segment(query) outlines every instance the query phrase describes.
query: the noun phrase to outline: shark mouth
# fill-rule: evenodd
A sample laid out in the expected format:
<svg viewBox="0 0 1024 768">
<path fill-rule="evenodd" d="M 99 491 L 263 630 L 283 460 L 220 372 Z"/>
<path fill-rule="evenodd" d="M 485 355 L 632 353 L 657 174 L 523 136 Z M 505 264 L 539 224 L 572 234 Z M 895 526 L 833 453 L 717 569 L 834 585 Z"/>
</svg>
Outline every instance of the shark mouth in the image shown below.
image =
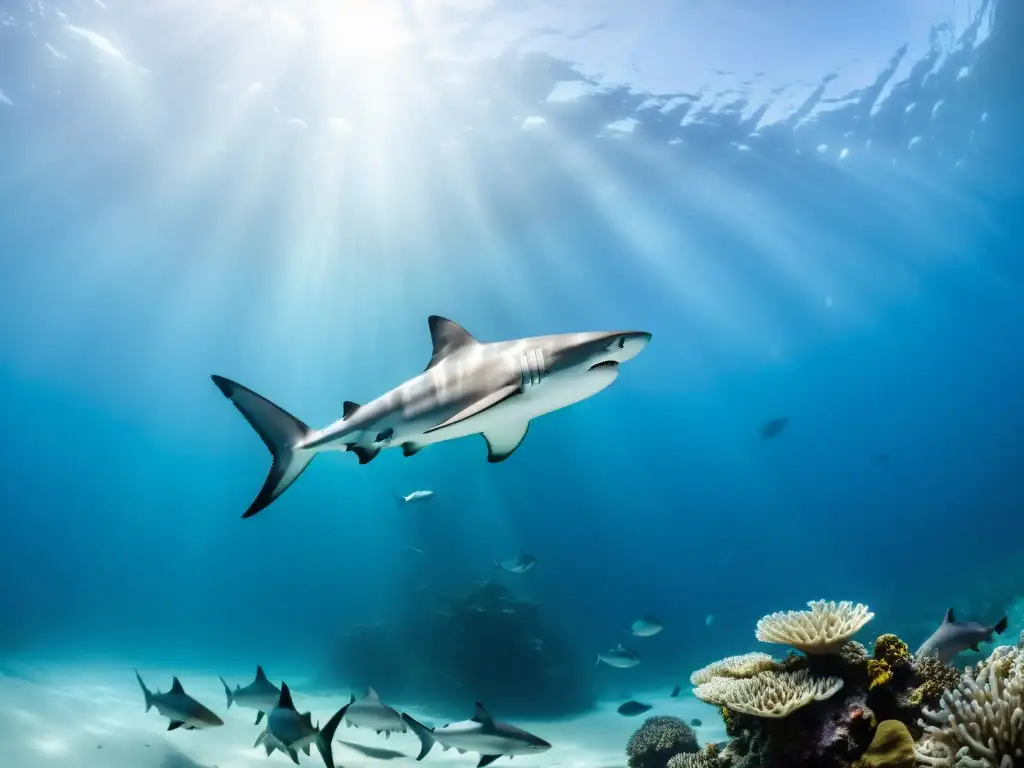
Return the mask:
<svg viewBox="0 0 1024 768">
<path fill-rule="evenodd" d="M 604 369 L 617 369 L 619 364 L 618 362 L 613 360 L 605 361 L 592 365 L 589 369 L 589 371 L 594 371 Z"/>
</svg>

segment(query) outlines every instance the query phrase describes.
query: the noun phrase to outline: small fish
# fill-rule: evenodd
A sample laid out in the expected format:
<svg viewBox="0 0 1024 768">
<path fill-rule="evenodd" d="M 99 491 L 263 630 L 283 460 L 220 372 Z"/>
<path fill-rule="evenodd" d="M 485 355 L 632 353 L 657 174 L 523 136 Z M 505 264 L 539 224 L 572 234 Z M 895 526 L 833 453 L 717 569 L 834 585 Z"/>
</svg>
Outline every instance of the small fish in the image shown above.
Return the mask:
<svg viewBox="0 0 1024 768">
<path fill-rule="evenodd" d="M 711 626 L 713 623 L 715 619 L 715 615 L 713 614 L 708 614 L 706 617 L 705 622 L 706 626 Z"/>
<path fill-rule="evenodd" d="M 680 686 L 676 685 L 673 689 L 670 695 L 671 698 L 675 698 L 679 696 L 681 690 Z"/>
<path fill-rule="evenodd" d="M 629 700 L 618 707 L 617 712 L 624 716 L 630 717 L 639 715 L 651 709 L 652 705 L 646 704 L 633 700 Z"/>
<path fill-rule="evenodd" d="M 228 710 L 234 704 L 243 707 L 257 710 L 255 724 L 259 725 L 265 713 L 271 711 L 277 704 L 280 698 L 280 690 L 268 680 L 261 666 L 257 665 L 254 682 L 243 688 L 237 685 L 233 692 L 224 679 L 220 678 L 226 694 Z"/>
<path fill-rule="evenodd" d="M 408 504 L 421 503 L 427 502 L 433 498 L 435 494 L 430 490 L 416 490 L 404 496 L 392 491 L 394 496 L 396 505 L 400 508 Z"/>
<path fill-rule="evenodd" d="M 423 550 L 417 547 L 413 546 L 407 546 L 406 549 L 419 554 L 425 554 Z"/>
<path fill-rule="evenodd" d="M 694 718 L 690 720 L 690 725 L 694 727 L 700 727 L 703 725 L 702 721 L 698 718 Z"/>
<path fill-rule="evenodd" d="M 916 658 L 921 659 L 931 656 L 937 656 L 940 662 L 944 664 L 949 662 L 958 654 L 967 650 L 979 651 L 978 643 L 991 641 L 993 634 L 1001 634 L 1006 630 L 1008 622 L 1006 615 L 994 625 L 985 625 L 974 622 L 960 622 L 956 620 L 952 608 L 949 608 L 939 627 L 916 652 Z"/>
<path fill-rule="evenodd" d="M 152 693 L 145 685 L 136 669 L 136 677 L 144 695 L 146 713 L 154 706 L 160 714 L 169 719 L 168 731 L 180 728 L 191 730 L 220 726 L 224 724 L 218 716 L 186 693 L 177 677 L 173 678 L 172 687 L 168 693 Z"/>
<path fill-rule="evenodd" d="M 536 558 L 530 555 L 521 553 L 517 551 L 513 556 L 501 561 L 494 561 L 495 568 L 509 572 L 519 574 L 525 573 L 532 569 L 536 563 Z"/>
<path fill-rule="evenodd" d="M 779 435 L 787 426 L 789 419 L 788 417 L 780 417 L 768 421 L 760 427 L 760 434 L 762 439 L 770 439 Z"/>
<path fill-rule="evenodd" d="M 597 653 L 597 659 L 596 666 L 603 662 L 613 667 L 624 669 L 633 667 L 640 663 L 640 656 L 633 651 L 625 647 L 620 643 L 614 648 L 602 653 Z"/>
<path fill-rule="evenodd" d="M 541 651 L 544 647 L 544 642 L 541 638 L 536 638 L 530 641 L 530 647 L 535 651 Z"/>
<path fill-rule="evenodd" d="M 643 637 L 648 637 L 656 635 L 663 630 L 663 623 L 657 618 L 651 615 L 648 615 L 633 622 L 631 626 L 631 632 L 634 636 Z"/>
</svg>

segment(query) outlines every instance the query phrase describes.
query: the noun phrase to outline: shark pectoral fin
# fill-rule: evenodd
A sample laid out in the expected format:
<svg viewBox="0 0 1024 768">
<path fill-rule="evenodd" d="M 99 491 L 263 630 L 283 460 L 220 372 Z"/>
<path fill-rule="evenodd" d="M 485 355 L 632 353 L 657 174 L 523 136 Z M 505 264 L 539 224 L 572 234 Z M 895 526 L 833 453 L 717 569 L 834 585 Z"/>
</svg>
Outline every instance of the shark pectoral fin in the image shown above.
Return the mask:
<svg viewBox="0 0 1024 768">
<path fill-rule="evenodd" d="M 254 748 L 257 747 L 265 741 L 269 732 L 266 729 L 260 733 L 255 742 L 253 746 Z"/>
<path fill-rule="evenodd" d="M 482 768 L 492 763 L 501 757 L 503 755 L 482 755 L 477 765 L 477 768 Z"/>
<path fill-rule="evenodd" d="M 493 428 L 482 434 L 488 444 L 488 463 L 497 463 L 505 460 L 516 450 L 526 436 L 529 426 L 529 421 L 522 424 L 511 424 L 498 428 Z"/>
<path fill-rule="evenodd" d="M 167 730 L 170 731 L 176 730 L 184 725 L 184 721 L 175 721 L 171 720 L 169 724 Z"/>
<path fill-rule="evenodd" d="M 300 765 L 297 752 L 292 748 L 287 748 L 287 752 L 289 756 L 296 765 Z"/>
<path fill-rule="evenodd" d="M 259 725 L 264 716 L 264 712 L 262 710 L 258 710 L 254 725 Z"/>
<path fill-rule="evenodd" d="M 266 755 L 269 756 L 275 751 L 275 746 L 270 743 L 269 741 L 264 744 Z"/>
<path fill-rule="evenodd" d="M 307 743 L 302 749 L 304 753 L 307 757 L 311 755 L 311 748 L 310 744 Z"/>
<path fill-rule="evenodd" d="M 521 393 L 521 384 L 515 383 L 504 387 L 476 401 L 445 421 L 424 431 L 425 435 L 454 425 L 485 412 L 514 396 Z"/>
</svg>

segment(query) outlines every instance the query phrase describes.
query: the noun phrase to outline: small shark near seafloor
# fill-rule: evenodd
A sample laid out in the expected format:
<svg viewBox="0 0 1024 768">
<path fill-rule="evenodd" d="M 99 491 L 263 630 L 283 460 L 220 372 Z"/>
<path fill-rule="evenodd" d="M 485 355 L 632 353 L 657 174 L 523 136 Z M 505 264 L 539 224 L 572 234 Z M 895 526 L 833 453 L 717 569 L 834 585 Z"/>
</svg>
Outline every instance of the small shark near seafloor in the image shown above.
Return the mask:
<svg viewBox="0 0 1024 768">
<path fill-rule="evenodd" d="M 915 654 L 915 658 L 937 657 L 940 662 L 944 664 L 949 662 L 960 653 L 967 650 L 980 651 L 978 644 L 992 639 L 993 634 L 1001 634 L 1006 630 L 1008 622 L 1006 615 L 994 625 L 986 625 L 975 622 L 961 622 L 956 620 L 952 608 L 949 608 L 939 628 L 922 645 Z"/>
</svg>

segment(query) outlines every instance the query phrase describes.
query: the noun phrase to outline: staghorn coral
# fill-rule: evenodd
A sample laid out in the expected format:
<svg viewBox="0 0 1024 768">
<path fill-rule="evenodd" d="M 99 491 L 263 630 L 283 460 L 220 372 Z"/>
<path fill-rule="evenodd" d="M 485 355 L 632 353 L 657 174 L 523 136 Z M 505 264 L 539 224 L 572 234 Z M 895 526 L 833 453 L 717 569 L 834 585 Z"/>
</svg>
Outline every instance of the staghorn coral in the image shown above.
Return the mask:
<svg viewBox="0 0 1024 768">
<path fill-rule="evenodd" d="M 896 720 L 886 720 L 879 724 L 870 744 L 863 756 L 853 764 L 853 768 L 913 768 L 915 760 L 915 746 L 913 737 L 905 724 Z"/>
<path fill-rule="evenodd" d="M 758 641 L 790 645 L 808 654 L 837 654 L 844 644 L 874 616 L 865 605 L 844 601 L 838 603 L 824 600 L 807 602 L 810 610 L 800 611 L 776 612 L 757 621 L 756 634 Z"/>
<path fill-rule="evenodd" d="M 716 768 L 719 764 L 719 752 L 715 744 L 710 744 L 697 753 L 683 753 L 673 756 L 668 762 L 666 768 Z"/>
<path fill-rule="evenodd" d="M 690 677 L 691 684 L 695 686 L 705 683 L 716 677 L 745 678 L 776 667 L 776 663 L 772 656 L 758 652 L 754 652 L 741 655 L 730 656 L 714 662 L 692 673 Z"/>
<path fill-rule="evenodd" d="M 679 753 L 694 753 L 699 749 L 694 731 L 679 718 L 668 716 L 654 716 L 646 719 L 639 729 L 632 734 L 626 746 L 629 768 L 665 768 L 671 758 Z"/>
<path fill-rule="evenodd" d="M 982 663 L 976 673 L 969 668 L 956 688 L 943 692 L 938 710 L 923 710 L 921 723 L 926 734 L 916 749 L 917 763 L 938 768 L 1014 768 L 1016 763 L 1024 765 L 1024 655 L 1015 649 L 1005 647 L 997 649 Z"/>
<path fill-rule="evenodd" d="M 909 693 L 907 699 L 909 704 L 918 707 L 937 704 L 945 690 L 952 690 L 958 686 L 961 680 L 961 673 L 954 665 L 941 663 L 937 657 L 929 657 L 915 661 L 914 666 L 914 673 L 917 680 L 922 682 Z"/>
<path fill-rule="evenodd" d="M 811 676 L 807 669 L 789 673 L 763 672 L 749 678 L 715 678 L 694 688 L 695 695 L 703 701 L 759 718 L 783 718 L 812 702 L 826 700 L 843 688 L 843 680 L 834 677 L 818 678 Z"/>
</svg>

